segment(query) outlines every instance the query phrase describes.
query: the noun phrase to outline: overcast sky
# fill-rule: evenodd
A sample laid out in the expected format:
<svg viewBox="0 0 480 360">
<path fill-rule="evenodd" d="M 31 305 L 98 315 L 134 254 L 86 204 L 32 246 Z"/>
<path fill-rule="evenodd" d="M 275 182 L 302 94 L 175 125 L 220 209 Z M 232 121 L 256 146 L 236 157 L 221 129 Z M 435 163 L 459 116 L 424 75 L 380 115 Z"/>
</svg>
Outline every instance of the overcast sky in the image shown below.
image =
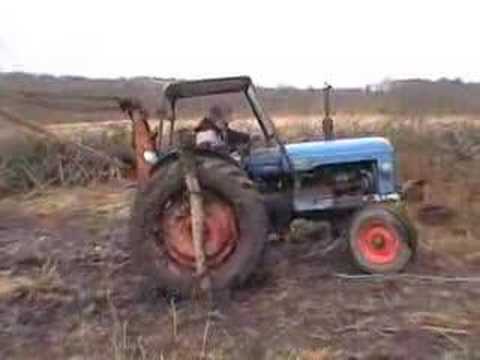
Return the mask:
<svg viewBox="0 0 480 360">
<path fill-rule="evenodd" d="M 83 0 L 79 1 L 53 0 L 30 1 L 24 0 L 0 0 L 0 70 L 105 77 L 146 75 L 150 76 L 192 78 L 248 74 L 260 85 L 322 86 L 325 80 L 336 86 L 361 86 L 388 78 L 421 77 L 435 79 L 442 77 L 460 77 L 468 81 L 480 81 L 480 6 L 477 1 L 378 0 L 280 1 L 241 0 L 233 1 L 183 0 L 157 1 Z"/>
</svg>

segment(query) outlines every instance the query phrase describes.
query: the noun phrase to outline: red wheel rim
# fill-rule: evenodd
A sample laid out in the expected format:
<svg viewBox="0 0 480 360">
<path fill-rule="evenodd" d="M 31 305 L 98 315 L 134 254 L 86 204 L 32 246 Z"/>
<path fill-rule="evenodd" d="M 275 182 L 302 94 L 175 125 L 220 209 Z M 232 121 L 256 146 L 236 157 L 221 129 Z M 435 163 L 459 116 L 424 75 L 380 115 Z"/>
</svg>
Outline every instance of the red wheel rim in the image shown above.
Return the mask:
<svg viewBox="0 0 480 360">
<path fill-rule="evenodd" d="M 366 260 L 373 264 L 381 265 L 393 262 L 396 258 L 400 250 L 400 241 L 397 234 L 394 229 L 382 223 L 370 223 L 361 230 L 358 239 L 359 249 Z"/>
<path fill-rule="evenodd" d="M 214 268 L 225 262 L 233 252 L 237 244 L 239 237 L 235 214 L 233 207 L 227 202 L 218 196 L 209 193 L 204 196 L 205 221 L 204 226 L 204 249 L 206 257 L 206 263 L 209 268 Z M 159 247 L 164 247 L 168 256 L 175 265 L 180 265 L 188 268 L 192 270 L 195 269 L 196 260 L 192 236 L 192 222 L 190 214 L 190 209 L 188 201 L 184 196 L 179 196 L 169 202 L 168 209 L 161 215 L 160 220 L 163 241 L 158 242 Z"/>
</svg>

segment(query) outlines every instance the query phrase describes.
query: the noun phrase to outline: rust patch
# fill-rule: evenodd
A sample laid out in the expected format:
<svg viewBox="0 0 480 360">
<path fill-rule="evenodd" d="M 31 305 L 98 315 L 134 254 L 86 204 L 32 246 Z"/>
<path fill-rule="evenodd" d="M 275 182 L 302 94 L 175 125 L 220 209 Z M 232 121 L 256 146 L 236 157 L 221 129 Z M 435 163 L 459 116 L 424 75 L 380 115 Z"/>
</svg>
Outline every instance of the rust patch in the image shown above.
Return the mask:
<svg viewBox="0 0 480 360">
<path fill-rule="evenodd" d="M 150 129 L 148 121 L 149 114 L 140 101 L 133 99 L 121 99 L 119 102 L 120 109 L 127 114 L 133 124 L 132 135 L 132 147 L 134 148 L 136 156 L 136 175 L 139 186 L 143 186 L 150 176 L 153 166 L 145 161 L 144 154 L 146 150 L 156 151 L 155 141 L 156 133 Z"/>
</svg>

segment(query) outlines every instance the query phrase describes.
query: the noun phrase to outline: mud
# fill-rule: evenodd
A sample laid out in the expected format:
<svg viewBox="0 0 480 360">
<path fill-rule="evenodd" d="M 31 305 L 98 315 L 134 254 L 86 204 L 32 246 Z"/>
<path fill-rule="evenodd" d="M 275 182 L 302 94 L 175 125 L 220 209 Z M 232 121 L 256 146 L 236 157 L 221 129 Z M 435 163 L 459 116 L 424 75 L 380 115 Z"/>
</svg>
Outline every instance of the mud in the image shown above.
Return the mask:
<svg viewBox="0 0 480 360">
<path fill-rule="evenodd" d="M 130 262 L 126 238 L 129 205 L 135 191 L 124 183 L 83 189 L 54 190 L 35 196 L 10 197 L 0 201 L 0 359 L 149 359 L 186 359 L 193 358 L 230 359 L 431 359 L 447 358 L 470 359 L 480 358 L 480 282 L 447 281 L 428 281 L 412 277 L 382 280 L 338 277 L 338 274 L 361 274 L 353 265 L 346 246 L 341 245 L 326 253 L 330 240 L 313 232 L 289 240 L 269 243 L 264 263 L 245 287 L 228 294 L 219 294 L 213 307 L 200 297 L 189 301 L 166 294 L 141 278 Z M 421 247 L 416 262 L 408 268 L 408 273 L 450 276 L 480 276 L 480 267 Z"/>
</svg>

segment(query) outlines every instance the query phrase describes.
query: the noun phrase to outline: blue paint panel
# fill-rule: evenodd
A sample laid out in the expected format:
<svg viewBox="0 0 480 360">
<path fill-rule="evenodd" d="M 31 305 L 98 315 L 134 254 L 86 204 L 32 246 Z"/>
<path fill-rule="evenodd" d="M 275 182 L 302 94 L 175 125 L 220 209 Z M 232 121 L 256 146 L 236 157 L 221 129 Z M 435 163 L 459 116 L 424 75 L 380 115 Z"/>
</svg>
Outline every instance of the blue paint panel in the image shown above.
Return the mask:
<svg viewBox="0 0 480 360">
<path fill-rule="evenodd" d="M 324 165 L 373 160 L 384 158 L 393 158 L 393 147 L 387 139 L 379 137 L 368 137 L 370 138 L 345 139 L 330 141 L 320 141 L 286 145 L 287 151 L 293 163 L 296 171 L 305 171 L 316 167 L 320 165 Z"/>
<path fill-rule="evenodd" d="M 367 137 L 365 138 L 342 139 L 330 141 L 321 141 L 290 144 L 286 146 L 287 152 L 293 164 L 295 172 L 307 171 L 319 166 L 327 165 L 353 163 L 361 161 L 375 161 L 379 165 L 385 162 L 390 162 L 394 166 L 394 151 L 393 147 L 387 139 L 380 137 Z M 289 169 L 283 161 L 279 150 L 275 148 L 261 149 L 254 151 L 246 163 L 246 170 L 254 177 L 276 177 Z M 379 194 L 387 194 L 395 192 L 395 169 L 389 174 L 379 174 Z"/>
</svg>

